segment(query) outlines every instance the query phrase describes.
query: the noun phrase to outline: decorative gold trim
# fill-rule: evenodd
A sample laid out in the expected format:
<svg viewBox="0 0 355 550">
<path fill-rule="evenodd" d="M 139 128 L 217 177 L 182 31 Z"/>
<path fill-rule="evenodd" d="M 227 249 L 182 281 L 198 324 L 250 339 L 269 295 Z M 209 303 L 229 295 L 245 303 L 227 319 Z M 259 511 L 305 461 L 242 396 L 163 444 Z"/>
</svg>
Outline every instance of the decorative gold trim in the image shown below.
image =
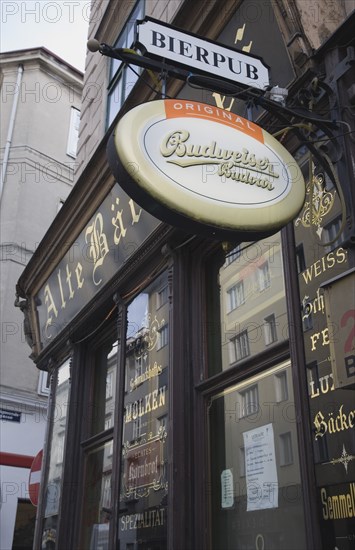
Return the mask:
<svg viewBox="0 0 355 550">
<path fill-rule="evenodd" d="M 327 464 L 333 464 L 331 465 L 342 464 L 344 467 L 347 475 L 348 471 L 348 465 L 351 461 L 355 460 L 355 455 L 351 455 L 346 451 L 345 446 L 343 443 L 343 447 L 342 452 L 340 457 L 336 459 L 334 457 L 331 461 L 323 463 L 324 465 Z"/>
<path fill-rule="evenodd" d="M 308 182 L 306 186 L 306 201 L 300 217 L 296 219 L 295 224 L 296 228 L 300 223 L 306 228 L 310 228 L 312 225 L 317 227 L 316 232 L 320 240 L 323 229 L 321 226 L 323 219 L 331 210 L 334 204 L 335 196 L 332 192 L 325 190 L 325 179 L 323 174 L 316 175 L 313 173 L 311 182 Z"/>
</svg>

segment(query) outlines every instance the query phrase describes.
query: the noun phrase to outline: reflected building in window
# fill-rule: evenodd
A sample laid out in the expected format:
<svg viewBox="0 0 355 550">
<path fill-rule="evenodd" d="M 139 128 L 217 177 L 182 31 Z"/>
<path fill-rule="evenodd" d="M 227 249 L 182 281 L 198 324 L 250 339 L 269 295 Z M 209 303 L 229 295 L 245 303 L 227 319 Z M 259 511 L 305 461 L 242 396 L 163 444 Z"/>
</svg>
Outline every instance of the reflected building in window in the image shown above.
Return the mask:
<svg viewBox="0 0 355 550">
<path fill-rule="evenodd" d="M 280 234 L 276 234 L 268 239 L 251 244 L 243 243 L 226 256 L 227 260 L 220 270 L 221 320 L 223 334 L 222 339 L 222 353 L 223 371 L 239 361 L 264 351 L 265 347 L 288 340 L 288 332 L 285 293 Z M 232 256 L 234 261 L 229 260 Z"/>
</svg>

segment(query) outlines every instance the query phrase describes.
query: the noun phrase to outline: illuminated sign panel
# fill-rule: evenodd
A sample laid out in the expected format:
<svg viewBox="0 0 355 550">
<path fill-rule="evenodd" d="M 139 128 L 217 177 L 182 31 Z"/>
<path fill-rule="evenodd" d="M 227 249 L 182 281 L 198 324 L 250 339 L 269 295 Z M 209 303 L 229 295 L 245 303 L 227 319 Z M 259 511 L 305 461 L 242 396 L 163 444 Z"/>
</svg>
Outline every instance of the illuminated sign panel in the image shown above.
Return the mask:
<svg viewBox="0 0 355 550">
<path fill-rule="evenodd" d="M 137 23 L 137 46 L 144 51 L 145 55 L 149 54 L 155 57 L 167 59 L 171 62 L 194 70 L 194 72 L 212 75 L 226 80 L 264 90 L 269 86 L 269 75 L 268 68 L 261 58 L 239 51 L 199 37 L 193 34 L 184 32 L 150 18 Z"/>
<path fill-rule="evenodd" d="M 235 235 L 252 238 L 276 232 L 298 213 L 304 202 L 305 186 L 301 171 L 294 159 L 280 143 L 256 124 L 230 112 L 202 103 L 180 100 L 159 100 L 135 107 L 121 119 L 109 141 L 108 152 L 110 165 L 116 177 L 128 194 L 147 211 L 166 222 L 192 232 L 206 234 L 219 238 Z"/>
</svg>

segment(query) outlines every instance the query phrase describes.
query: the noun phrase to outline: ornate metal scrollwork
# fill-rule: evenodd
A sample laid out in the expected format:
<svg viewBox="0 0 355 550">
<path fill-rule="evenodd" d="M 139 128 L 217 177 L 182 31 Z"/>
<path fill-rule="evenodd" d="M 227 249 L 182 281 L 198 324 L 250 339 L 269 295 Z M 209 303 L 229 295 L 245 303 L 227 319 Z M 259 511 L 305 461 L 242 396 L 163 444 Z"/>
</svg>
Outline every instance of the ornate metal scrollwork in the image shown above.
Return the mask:
<svg viewBox="0 0 355 550">
<path fill-rule="evenodd" d="M 297 227 L 301 223 L 306 229 L 315 225 L 317 234 L 320 240 L 323 229 L 321 226 L 323 219 L 331 210 L 333 206 L 335 198 L 335 193 L 326 190 L 325 185 L 325 179 L 324 174 L 313 174 L 311 179 L 306 186 L 306 201 L 300 217 L 296 219 L 295 224 Z"/>
</svg>

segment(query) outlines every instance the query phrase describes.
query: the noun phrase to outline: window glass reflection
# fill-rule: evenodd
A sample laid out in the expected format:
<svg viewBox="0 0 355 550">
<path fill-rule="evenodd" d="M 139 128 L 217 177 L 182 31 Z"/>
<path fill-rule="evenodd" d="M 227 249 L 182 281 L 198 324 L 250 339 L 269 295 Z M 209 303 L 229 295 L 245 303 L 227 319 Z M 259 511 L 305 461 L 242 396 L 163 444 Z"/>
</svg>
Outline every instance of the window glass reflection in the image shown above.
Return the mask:
<svg viewBox="0 0 355 550">
<path fill-rule="evenodd" d="M 84 504 L 84 508 L 82 522 L 82 542 L 83 548 L 97 549 L 104 550 L 108 549 L 109 531 L 112 509 L 111 489 L 112 469 L 112 442 L 109 442 L 88 453 L 86 460 L 86 467 Z"/>
<path fill-rule="evenodd" d="M 230 388 L 213 398 L 209 411 L 211 474 L 211 485 L 212 549 L 217 550 L 253 550 L 261 548 L 272 550 L 292 550 L 306 547 L 304 524 L 303 501 L 298 458 L 297 433 L 291 375 L 291 365 L 287 362 Z"/>
<path fill-rule="evenodd" d="M 267 239 L 253 243 L 243 243 L 227 252 L 224 264 L 219 271 L 219 284 L 220 324 L 221 340 L 216 339 L 216 333 L 213 338 L 208 338 L 210 346 L 216 346 L 217 352 L 221 347 L 221 361 L 210 364 L 210 374 L 229 368 L 248 358 L 264 351 L 274 345 L 288 338 L 288 330 L 280 232 Z M 214 317 L 218 315 L 217 311 L 210 314 L 215 327 Z M 212 357 L 216 357 L 216 353 L 212 353 Z M 216 284 L 212 283 L 216 289 Z"/>
<path fill-rule="evenodd" d="M 120 494 L 119 537 L 121 549 L 136 548 L 162 550 L 167 548 L 167 493 L 168 489 L 167 454 L 168 422 L 168 395 L 169 335 L 169 296 L 167 282 L 167 273 L 163 273 L 130 303 L 128 309 L 126 343 L 124 416 L 123 423 L 123 439 Z"/>
<path fill-rule="evenodd" d="M 94 393 L 92 403 L 92 434 L 100 432 L 113 427 L 114 423 L 115 395 L 115 390 L 117 374 L 117 341 L 110 342 L 99 348 L 95 355 Z"/>
<path fill-rule="evenodd" d="M 56 377 L 57 382 L 54 400 L 53 416 L 51 422 L 51 437 L 49 443 L 49 464 L 47 484 L 44 500 L 44 518 L 42 537 L 42 548 L 53 548 L 56 540 L 56 533 L 61 492 L 61 483 L 63 468 L 66 429 L 70 384 L 70 363 L 69 360 L 59 367 Z"/>
</svg>

